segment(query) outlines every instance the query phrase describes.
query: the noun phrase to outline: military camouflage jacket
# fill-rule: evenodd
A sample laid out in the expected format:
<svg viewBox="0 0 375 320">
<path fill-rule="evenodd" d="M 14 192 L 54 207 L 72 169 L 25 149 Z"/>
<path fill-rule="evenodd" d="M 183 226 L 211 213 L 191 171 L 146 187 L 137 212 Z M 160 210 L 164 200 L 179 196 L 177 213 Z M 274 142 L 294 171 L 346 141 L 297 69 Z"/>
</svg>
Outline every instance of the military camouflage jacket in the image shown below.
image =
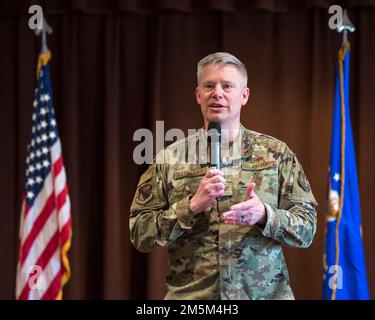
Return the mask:
<svg viewBox="0 0 375 320">
<path fill-rule="evenodd" d="M 204 130 L 200 129 L 197 133 L 175 143 L 161 151 L 153 163 L 140 178 L 135 196 L 131 206 L 130 219 L 130 235 L 133 245 L 142 252 L 150 252 L 153 248 L 160 247 L 169 248 L 169 267 L 166 299 L 294 299 L 289 283 L 289 276 L 280 244 L 295 247 L 308 247 L 311 243 L 316 230 L 316 202 L 305 174 L 295 155 L 286 144 L 272 137 L 248 130 L 242 126 L 238 138 L 227 148 L 222 149 L 222 169 L 225 180 L 225 194 L 203 212 L 194 216 L 188 210 L 189 197 L 195 193 L 201 180 L 207 170 L 207 142 Z M 233 205 L 247 200 L 247 185 L 251 182 L 256 182 L 256 193 L 266 207 L 267 221 L 265 227 L 251 226 L 226 225 L 220 221 L 220 215 Z M 192 156 L 189 152 L 177 152 L 196 149 Z"/>
</svg>

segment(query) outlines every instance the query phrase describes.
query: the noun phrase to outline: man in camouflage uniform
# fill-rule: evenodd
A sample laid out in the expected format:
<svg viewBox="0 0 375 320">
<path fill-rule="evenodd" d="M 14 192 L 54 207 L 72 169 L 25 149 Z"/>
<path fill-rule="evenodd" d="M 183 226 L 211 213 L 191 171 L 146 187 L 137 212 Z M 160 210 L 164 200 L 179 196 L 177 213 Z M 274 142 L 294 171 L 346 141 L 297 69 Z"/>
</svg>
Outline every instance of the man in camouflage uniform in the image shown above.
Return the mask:
<svg viewBox="0 0 375 320">
<path fill-rule="evenodd" d="M 133 245 L 142 252 L 149 252 L 156 247 L 169 248 L 169 268 L 166 299 L 294 299 L 289 283 L 288 272 L 280 244 L 296 247 L 308 247 L 311 243 L 316 230 L 316 202 L 305 174 L 295 155 L 286 144 L 272 137 L 245 129 L 240 122 L 240 110 L 248 101 L 247 73 L 244 65 L 235 57 L 227 53 L 214 53 L 201 60 L 198 65 L 198 86 L 196 90 L 197 101 L 201 108 L 204 120 L 204 127 L 194 134 L 169 146 L 160 152 L 153 163 L 140 179 L 130 212 L 130 234 Z M 221 170 L 207 168 L 207 128 L 210 121 L 220 122 L 222 130 Z"/>
</svg>

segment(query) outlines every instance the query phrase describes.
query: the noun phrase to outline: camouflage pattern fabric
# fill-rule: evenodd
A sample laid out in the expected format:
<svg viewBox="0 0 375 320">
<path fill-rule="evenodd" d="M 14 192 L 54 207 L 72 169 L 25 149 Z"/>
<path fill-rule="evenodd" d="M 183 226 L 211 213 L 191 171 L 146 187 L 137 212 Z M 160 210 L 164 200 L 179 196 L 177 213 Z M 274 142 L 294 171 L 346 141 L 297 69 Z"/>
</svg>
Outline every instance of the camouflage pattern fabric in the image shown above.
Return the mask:
<svg viewBox="0 0 375 320">
<path fill-rule="evenodd" d="M 222 150 L 222 168 L 226 183 L 224 196 L 214 202 L 205 211 L 194 216 L 188 210 L 189 197 L 195 193 L 207 169 L 206 162 L 200 158 L 207 145 L 204 130 L 200 129 L 196 134 L 175 143 L 163 150 L 140 179 L 130 212 L 130 235 L 132 244 L 142 252 L 149 252 L 155 248 L 161 247 L 169 249 L 169 269 L 166 281 L 168 290 L 165 299 L 295 299 L 290 287 L 288 272 L 281 245 L 304 248 L 311 244 L 316 230 L 316 202 L 307 178 L 295 155 L 286 144 L 272 137 L 246 129 L 241 124 L 241 135 L 227 148 Z M 247 186 L 251 182 L 256 182 L 255 192 L 265 205 L 267 214 L 267 222 L 264 228 L 257 225 L 251 226 L 226 225 L 220 221 L 220 215 L 233 205 L 246 200 Z M 196 163 L 186 163 L 186 159 L 176 159 L 177 149 L 196 148 Z"/>
</svg>

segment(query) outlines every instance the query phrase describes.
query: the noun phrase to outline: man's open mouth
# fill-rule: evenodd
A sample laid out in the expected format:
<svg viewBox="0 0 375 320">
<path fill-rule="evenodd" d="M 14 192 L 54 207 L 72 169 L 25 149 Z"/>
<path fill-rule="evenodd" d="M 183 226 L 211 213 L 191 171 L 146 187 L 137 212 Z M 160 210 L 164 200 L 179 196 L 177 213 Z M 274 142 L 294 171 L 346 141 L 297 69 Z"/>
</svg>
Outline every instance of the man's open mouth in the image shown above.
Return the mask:
<svg viewBox="0 0 375 320">
<path fill-rule="evenodd" d="M 226 107 L 220 104 L 214 103 L 212 104 L 211 105 L 210 103 L 209 108 L 217 109 L 224 108 Z"/>
</svg>

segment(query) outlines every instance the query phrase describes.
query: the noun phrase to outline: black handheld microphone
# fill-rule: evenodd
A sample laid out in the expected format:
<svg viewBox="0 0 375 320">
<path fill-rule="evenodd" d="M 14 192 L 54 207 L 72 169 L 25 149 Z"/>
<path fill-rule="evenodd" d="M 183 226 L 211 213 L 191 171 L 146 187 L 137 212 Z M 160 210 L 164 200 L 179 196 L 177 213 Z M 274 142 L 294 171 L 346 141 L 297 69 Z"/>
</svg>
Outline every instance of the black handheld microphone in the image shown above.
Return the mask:
<svg viewBox="0 0 375 320">
<path fill-rule="evenodd" d="M 210 168 L 214 167 L 219 170 L 220 170 L 221 157 L 221 127 L 220 123 L 216 122 L 210 122 L 208 125 L 208 134 L 207 132 L 208 139 L 208 143 L 210 150 L 210 161 L 209 166 Z"/>
</svg>

